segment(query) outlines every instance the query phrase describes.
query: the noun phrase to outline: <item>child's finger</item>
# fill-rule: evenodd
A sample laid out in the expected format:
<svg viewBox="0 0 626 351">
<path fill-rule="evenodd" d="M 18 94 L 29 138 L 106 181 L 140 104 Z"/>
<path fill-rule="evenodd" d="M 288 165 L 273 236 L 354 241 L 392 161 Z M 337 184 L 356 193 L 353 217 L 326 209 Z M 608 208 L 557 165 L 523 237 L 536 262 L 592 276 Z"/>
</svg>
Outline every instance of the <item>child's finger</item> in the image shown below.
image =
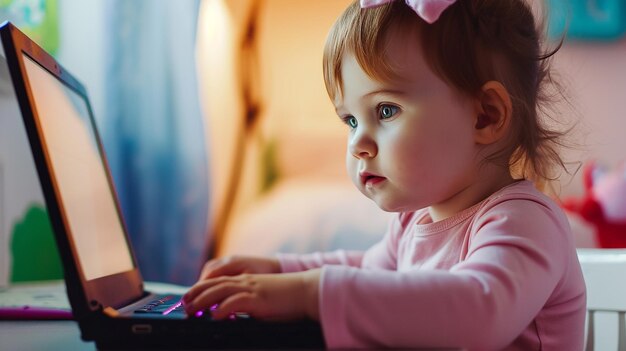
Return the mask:
<svg viewBox="0 0 626 351">
<path fill-rule="evenodd" d="M 244 269 L 242 266 L 240 261 L 230 260 L 230 261 L 219 264 L 212 267 L 210 271 L 207 271 L 206 279 L 216 278 L 222 276 L 232 276 L 237 275 L 242 273 Z"/>
<path fill-rule="evenodd" d="M 229 276 L 241 274 L 245 269 L 245 263 L 240 259 L 236 257 L 228 257 L 210 261 L 204 266 L 201 275 L 200 280 L 213 278 L 221 276 Z"/>
<path fill-rule="evenodd" d="M 224 283 L 212 286 L 202 292 L 185 304 L 185 310 L 190 314 L 197 313 L 195 312 L 207 309 L 216 304 L 220 304 L 223 300 L 232 295 L 237 293 L 249 291 L 249 287 L 245 284 L 241 284 L 240 282 L 226 282 Z"/>
<path fill-rule="evenodd" d="M 221 260 L 219 259 L 215 259 L 209 261 L 205 263 L 201 271 L 199 278 L 199 280 L 205 279 L 208 275 L 215 267 L 219 265 Z"/>
<path fill-rule="evenodd" d="M 191 287 L 183 297 L 183 301 L 186 305 L 191 303 L 199 295 L 206 290 L 216 285 L 225 283 L 230 280 L 232 281 L 232 277 L 219 277 L 221 278 L 209 279 L 201 280 Z"/>
<path fill-rule="evenodd" d="M 210 261 L 205 264 L 202 270 L 201 277 L 201 279 L 207 279 L 216 276 L 214 272 L 214 271 L 226 266 L 232 264 L 232 259 L 230 258 L 221 258 L 219 259 L 215 259 Z"/>
<path fill-rule="evenodd" d="M 255 316 L 255 312 L 253 309 L 255 304 L 253 303 L 254 299 L 254 295 L 252 293 L 245 291 L 247 292 L 240 292 L 228 297 L 221 302 L 216 310 L 212 311 L 212 317 L 215 319 L 223 319 L 229 317 L 231 313 L 236 312 L 244 312 L 250 314 L 251 316 Z"/>
</svg>

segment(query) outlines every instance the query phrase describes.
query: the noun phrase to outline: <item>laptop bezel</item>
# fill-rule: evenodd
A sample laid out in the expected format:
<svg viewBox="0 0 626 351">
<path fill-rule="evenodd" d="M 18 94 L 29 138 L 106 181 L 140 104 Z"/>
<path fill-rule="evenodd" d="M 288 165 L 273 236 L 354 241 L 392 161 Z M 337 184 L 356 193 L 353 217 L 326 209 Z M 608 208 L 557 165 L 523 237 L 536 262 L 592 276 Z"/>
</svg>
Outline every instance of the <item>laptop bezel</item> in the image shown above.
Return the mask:
<svg viewBox="0 0 626 351">
<path fill-rule="evenodd" d="M 42 48 L 30 39 L 10 22 L 6 21 L 0 25 L 0 32 L 8 66 L 36 167 L 49 216 L 63 265 L 68 294 L 75 318 L 80 318 L 108 307 L 120 307 L 138 299 L 145 295 L 143 281 L 130 240 L 101 140 L 95 122 L 90 102 L 85 88 L 79 81 Z M 87 280 L 81 268 L 79 258 L 64 209 L 63 204 L 48 153 L 43 144 L 38 115 L 26 72 L 23 53 L 65 85 L 80 95 L 85 102 L 89 113 L 90 127 L 93 128 L 102 162 L 106 173 L 110 191 L 115 203 L 133 265 L 132 270 L 95 279 Z"/>
</svg>

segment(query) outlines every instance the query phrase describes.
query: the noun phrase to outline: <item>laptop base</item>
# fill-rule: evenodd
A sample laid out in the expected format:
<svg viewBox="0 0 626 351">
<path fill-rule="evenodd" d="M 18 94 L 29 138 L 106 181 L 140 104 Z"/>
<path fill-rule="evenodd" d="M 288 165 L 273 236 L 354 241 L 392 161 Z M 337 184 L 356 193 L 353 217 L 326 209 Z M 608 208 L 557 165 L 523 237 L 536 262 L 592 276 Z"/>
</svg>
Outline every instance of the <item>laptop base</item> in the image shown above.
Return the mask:
<svg viewBox="0 0 626 351">
<path fill-rule="evenodd" d="M 263 322 L 255 320 L 211 321 L 203 318 L 182 320 L 174 324 L 167 320 L 128 318 L 112 318 L 105 315 L 100 316 L 80 325 L 83 340 L 95 340 L 98 349 L 214 349 L 303 349 L 316 350 L 325 349 L 324 339 L 319 323 L 307 320 L 296 322 Z"/>
</svg>

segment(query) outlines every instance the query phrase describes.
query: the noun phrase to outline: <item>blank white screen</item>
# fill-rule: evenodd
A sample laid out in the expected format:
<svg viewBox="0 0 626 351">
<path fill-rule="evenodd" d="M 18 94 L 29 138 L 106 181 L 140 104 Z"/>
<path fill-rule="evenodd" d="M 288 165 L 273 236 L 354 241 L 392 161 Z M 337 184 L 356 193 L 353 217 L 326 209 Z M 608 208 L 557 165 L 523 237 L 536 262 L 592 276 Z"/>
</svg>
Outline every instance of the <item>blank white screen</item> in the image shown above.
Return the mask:
<svg viewBox="0 0 626 351">
<path fill-rule="evenodd" d="M 44 148 L 47 152 L 51 166 L 51 175 L 55 180 L 60 197 L 60 204 L 65 215 L 70 235 L 74 241 L 86 280 L 93 279 L 130 270 L 134 268 L 132 259 L 121 222 L 98 148 L 85 100 L 42 67 L 24 54 L 24 60 L 28 79 L 34 101 Z"/>
</svg>

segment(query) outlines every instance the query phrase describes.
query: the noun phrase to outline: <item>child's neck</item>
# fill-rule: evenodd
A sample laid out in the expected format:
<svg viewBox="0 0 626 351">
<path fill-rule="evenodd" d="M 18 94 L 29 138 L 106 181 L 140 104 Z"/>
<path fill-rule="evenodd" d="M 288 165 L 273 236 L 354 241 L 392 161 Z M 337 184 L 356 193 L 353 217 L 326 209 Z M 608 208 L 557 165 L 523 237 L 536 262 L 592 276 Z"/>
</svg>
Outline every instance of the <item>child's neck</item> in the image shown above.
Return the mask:
<svg viewBox="0 0 626 351">
<path fill-rule="evenodd" d="M 480 202 L 504 187 L 515 182 L 509 173 L 501 168 L 490 165 L 488 165 L 478 175 L 474 177 L 474 181 L 446 200 L 440 203 L 429 206 L 430 216 L 433 222 L 437 222 L 453 216 L 458 213 Z"/>
</svg>

